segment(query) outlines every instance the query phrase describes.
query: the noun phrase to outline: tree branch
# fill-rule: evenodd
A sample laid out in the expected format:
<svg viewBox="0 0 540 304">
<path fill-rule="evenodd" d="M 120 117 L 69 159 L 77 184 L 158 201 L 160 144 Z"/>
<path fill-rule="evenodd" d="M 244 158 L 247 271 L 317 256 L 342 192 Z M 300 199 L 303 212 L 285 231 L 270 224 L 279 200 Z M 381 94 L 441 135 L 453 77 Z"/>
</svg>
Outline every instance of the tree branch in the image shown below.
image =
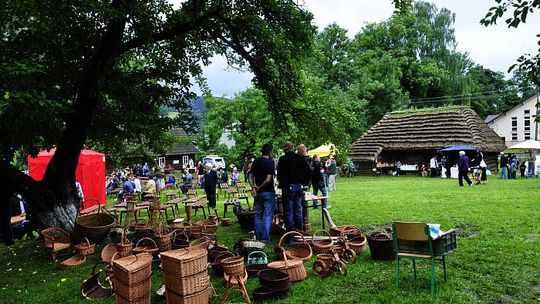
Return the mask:
<svg viewBox="0 0 540 304">
<path fill-rule="evenodd" d="M 131 50 L 148 44 L 170 39 L 184 34 L 197 28 L 201 27 L 202 23 L 207 20 L 218 15 L 220 8 L 218 7 L 205 13 L 188 22 L 174 25 L 170 28 L 154 34 L 147 36 L 142 36 L 136 37 L 122 44 L 119 51 L 120 54 L 124 53 Z"/>
</svg>

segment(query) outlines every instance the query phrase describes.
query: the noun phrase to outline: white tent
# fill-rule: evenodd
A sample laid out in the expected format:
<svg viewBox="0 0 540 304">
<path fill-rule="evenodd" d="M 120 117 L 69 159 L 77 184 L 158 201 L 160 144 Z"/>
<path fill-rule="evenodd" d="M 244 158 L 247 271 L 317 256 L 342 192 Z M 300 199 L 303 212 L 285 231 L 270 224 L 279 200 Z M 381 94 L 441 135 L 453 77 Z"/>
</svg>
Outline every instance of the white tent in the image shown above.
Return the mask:
<svg viewBox="0 0 540 304">
<path fill-rule="evenodd" d="M 506 149 L 505 152 L 510 153 L 519 153 L 526 152 L 532 150 L 540 150 L 540 141 L 532 140 L 529 140 L 522 142 L 512 146 Z"/>
</svg>

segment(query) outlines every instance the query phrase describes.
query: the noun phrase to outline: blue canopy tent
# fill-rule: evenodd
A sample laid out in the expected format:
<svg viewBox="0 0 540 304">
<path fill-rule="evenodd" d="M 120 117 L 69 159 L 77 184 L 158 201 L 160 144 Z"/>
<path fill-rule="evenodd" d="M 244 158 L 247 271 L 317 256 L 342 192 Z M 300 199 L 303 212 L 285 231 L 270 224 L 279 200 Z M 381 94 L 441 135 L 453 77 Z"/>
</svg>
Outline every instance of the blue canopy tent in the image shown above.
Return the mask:
<svg viewBox="0 0 540 304">
<path fill-rule="evenodd" d="M 471 151 L 477 151 L 477 149 L 473 147 L 462 145 L 453 145 L 455 146 L 451 146 L 438 150 L 438 152 L 453 152 L 466 151 L 464 152 Z"/>
</svg>

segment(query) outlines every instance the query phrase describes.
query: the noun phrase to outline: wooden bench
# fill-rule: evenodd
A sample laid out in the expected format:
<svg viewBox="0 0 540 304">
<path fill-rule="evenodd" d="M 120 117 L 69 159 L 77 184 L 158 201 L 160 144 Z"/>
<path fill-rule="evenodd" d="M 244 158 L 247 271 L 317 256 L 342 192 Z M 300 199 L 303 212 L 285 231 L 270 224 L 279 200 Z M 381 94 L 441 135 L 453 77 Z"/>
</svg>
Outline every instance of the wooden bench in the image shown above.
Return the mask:
<svg viewBox="0 0 540 304">
<path fill-rule="evenodd" d="M 191 204 L 193 210 L 195 211 L 194 214 L 196 217 L 198 209 L 202 209 L 204 219 L 207 219 L 205 209 L 208 205 L 208 201 L 204 200 L 199 200 Z"/>
<path fill-rule="evenodd" d="M 188 189 L 186 193 L 186 197 L 189 198 L 191 196 L 196 197 L 197 195 L 197 190 L 195 188 L 192 188 Z"/>
<path fill-rule="evenodd" d="M 236 193 L 238 193 L 238 190 L 234 188 L 228 188 L 226 189 L 227 195 L 227 199 L 234 198 Z"/>
<path fill-rule="evenodd" d="M 180 215 L 180 211 L 178 205 L 179 204 L 185 201 L 185 199 L 179 198 L 174 198 L 170 200 L 169 200 L 164 203 L 164 205 L 171 206 L 176 209 L 176 212 L 179 217 Z"/>
<path fill-rule="evenodd" d="M 228 207 L 228 206 L 232 206 L 236 205 L 237 202 L 238 204 L 238 200 L 235 198 L 231 198 L 233 199 L 226 199 L 224 202 L 224 211 L 223 216 L 225 219 Z"/>
<path fill-rule="evenodd" d="M 244 199 L 245 200 L 247 205 L 250 210 L 251 208 L 251 206 L 250 206 L 248 193 L 244 192 L 240 192 L 239 194 L 238 192 L 236 196 L 238 200 Z"/>
<path fill-rule="evenodd" d="M 170 191 L 165 194 L 165 198 L 168 200 L 171 200 L 175 198 L 176 197 L 177 197 L 179 190 L 174 190 Z"/>
</svg>

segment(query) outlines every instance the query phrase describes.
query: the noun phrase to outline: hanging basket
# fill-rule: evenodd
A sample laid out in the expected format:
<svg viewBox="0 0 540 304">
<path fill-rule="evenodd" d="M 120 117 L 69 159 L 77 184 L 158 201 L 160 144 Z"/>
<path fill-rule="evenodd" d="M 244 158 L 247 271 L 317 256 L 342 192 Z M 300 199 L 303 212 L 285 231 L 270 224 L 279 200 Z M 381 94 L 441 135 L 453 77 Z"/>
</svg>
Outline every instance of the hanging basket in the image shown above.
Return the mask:
<svg viewBox="0 0 540 304">
<path fill-rule="evenodd" d="M 314 251 L 318 253 L 327 253 L 334 246 L 332 237 L 331 236 L 327 231 L 323 230 L 317 230 L 313 235 L 311 239 L 311 245 Z M 328 239 L 320 239 L 316 240 L 315 237 L 318 232 L 323 232 L 328 235 Z"/>
<path fill-rule="evenodd" d="M 81 241 L 81 243 L 74 246 L 76 253 L 80 255 L 90 255 L 95 253 L 96 245 L 97 244 L 91 244 L 89 240 L 85 236 L 84 241 Z"/>
<path fill-rule="evenodd" d="M 75 230 L 78 235 L 86 237 L 91 241 L 95 243 L 98 243 L 104 240 L 108 233 L 110 229 L 116 226 L 116 220 L 114 216 L 109 213 L 106 209 L 99 207 L 97 213 L 93 213 L 80 216 L 76 219 L 75 226 Z"/>
<path fill-rule="evenodd" d="M 290 259 L 294 259 L 307 260 L 311 258 L 313 253 L 310 245 L 306 241 L 304 237 L 301 233 L 294 231 L 290 231 L 283 235 L 280 239 L 276 248 L 280 248 L 278 250 L 282 251 L 284 256 L 285 255 Z M 291 248 L 287 250 L 282 246 L 284 240 L 286 236 L 294 234 L 301 236 L 302 243 Z"/>
</svg>

